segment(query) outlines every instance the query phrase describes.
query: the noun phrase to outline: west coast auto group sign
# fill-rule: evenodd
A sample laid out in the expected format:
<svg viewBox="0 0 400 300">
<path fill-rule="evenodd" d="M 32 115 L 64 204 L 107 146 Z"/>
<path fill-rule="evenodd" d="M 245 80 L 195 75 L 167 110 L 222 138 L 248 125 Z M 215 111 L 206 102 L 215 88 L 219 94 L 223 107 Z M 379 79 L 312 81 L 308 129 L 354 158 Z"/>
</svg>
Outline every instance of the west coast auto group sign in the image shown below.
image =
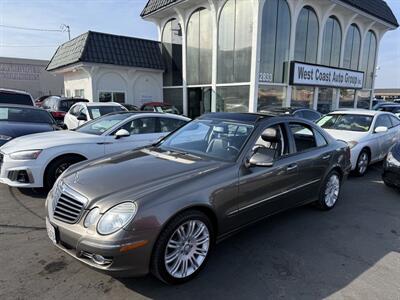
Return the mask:
<svg viewBox="0 0 400 300">
<path fill-rule="evenodd" d="M 315 65 L 297 62 L 292 62 L 291 67 L 290 85 L 302 85 L 315 86 L 350 89 L 363 89 L 364 73 L 362 72 L 345 69 L 326 67 L 328 66 Z"/>
</svg>

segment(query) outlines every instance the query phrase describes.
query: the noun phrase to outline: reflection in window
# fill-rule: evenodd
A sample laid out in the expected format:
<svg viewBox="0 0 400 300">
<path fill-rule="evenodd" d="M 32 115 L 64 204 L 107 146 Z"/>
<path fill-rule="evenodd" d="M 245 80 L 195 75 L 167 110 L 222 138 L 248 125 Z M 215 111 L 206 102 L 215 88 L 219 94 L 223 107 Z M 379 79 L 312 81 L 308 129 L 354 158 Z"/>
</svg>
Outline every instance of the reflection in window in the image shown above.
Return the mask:
<svg viewBox="0 0 400 300">
<path fill-rule="evenodd" d="M 358 28 L 355 24 L 352 24 L 348 30 L 345 45 L 343 66 L 350 69 L 357 70 L 359 65 L 359 61 L 361 42 L 361 37 L 360 32 Z"/>
<path fill-rule="evenodd" d="M 354 108 L 355 102 L 355 90 L 351 89 L 341 89 L 340 92 L 339 108 Z"/>
<path fill-rule="evenodd" d="M 334 91 L 337 91 L 332 88 L 319 88 L 318 100 L 318 104 L 317 109 L 320 113 L 325 114 L 326 114 L 333 110 L 333 101 L 336 95 L 335 95 Z"/>
<path fill-rule="evenodd" d="M 125 93 L 123 92 L 108 92 L 103 91 L 99 92 L 99 102 L 110 102 L 125 103 Z"/>
<path fill-rule="evenodd" d="M 261 53 L 260 70 L 260 76 L 259 80 L 265 82 L 283 83 L 285 79 L 285 65 L 288 60 L 289 54 L 289 49 L 291 21 L 289 8 L 286 0 L 267 0 L 263 8 L 262 25 Z M 261 74 L 265 74 L 265 76 L 261 76 Z"/>
<path fill-rule="evenodd" d="M 324 33 L 323 38 L 322 53 L 322 57 L 321 64 L 330 66 L 335 67 L 339 67 L 340 59 L 341 43 L 342 35 L 340 25 L 336 18 L 332 16 L 327 21 L 325 25 Z"/>
<path fill-rule="evenodd" d="M 293 86 L 292 89 L 292 94 L 291 105 L 292 107 L 301 108 L 313 108 L 314 89 L 313 87 Z"/>
<path fill-rule="evenodd" d="M 317 57 L 319 26 L 317 16 L 314 11 L 311 7 L 305 6 L 301 11 L 298 18 L 297 23 L 296 30 L 295 53 L 295 60 L 298 61 L 310 63 L 316 63 Z"/>
<path fill-rule="evenodd" d="M 252 6 L 248 1 L 236 0 L 228 0 L 222 10 L 219 22 L 218 58 L 218 82 L 221 83 L 244 82 L 250 82 L 252 36 Z"/>
<path fill-rule="evenodd" d="M 164 80 L 164 86 L 178 86 L 182 85 L 182 31 L 181 26 L 176 19 L 174 19 L 167 22 L 163 30 L 162 37 L 162 52 L 164 60 L 165 65 Z"/>
<path fill-rule="evenodd" d="M 279 107 L 283 107 L 284 100 L 286 97 L 286 87 L 280 86 L 260 86 L 259 90 L 257 111 L 266 111 Z"/>
<path fill-rule="evenodd" d="M 371 96 L 371 91 L 367 91 L 360 90 L 359 92 L 358 90 L 356 96 L 357 100 L 357 108 L 368 109 L 370 108 Z"/>
<path fill-rule="evenodd" d="M 217 87 L 217 112 L 248 112 L 249 106 L 248 108 L 249 98 L 249 86 L 232 86 L 228 87 Z"/>
<path fill-rule="evenodd" d="M 183 90 L 180 88 L 165 88 L 164 90 L 163 88 L 164 103 L 171 105 L 178 109 L 180 114 L 183 114 Z"/>
<path fill-rule="evenodd" d="M 212 76 L 212 21 L 210 12 L 206 9 L 202 8 L 192 14 L 189 21 L 187 31 L 187 79 L 189 85 L 206 84 L 210 84 Z"/>
<path fill-rule="evenodd" d="M 376 54 L 377 42 L 375 34 L 371 31 L 370 30 L 367 34 L 364 44 L 363 54 L 362 59 L 361 70 L 364 71 L 365 75 L 364 88 L 367 89 L 372 89 L 372 85 L 375 73 L 375 60 Z"/>
</svg>

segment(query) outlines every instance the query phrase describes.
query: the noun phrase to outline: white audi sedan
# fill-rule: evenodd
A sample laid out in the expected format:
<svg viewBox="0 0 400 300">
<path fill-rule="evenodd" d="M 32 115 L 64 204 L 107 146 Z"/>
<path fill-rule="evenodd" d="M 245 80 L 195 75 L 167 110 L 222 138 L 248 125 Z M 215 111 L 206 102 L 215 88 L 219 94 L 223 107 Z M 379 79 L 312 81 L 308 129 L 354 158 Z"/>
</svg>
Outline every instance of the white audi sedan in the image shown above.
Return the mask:
<svg viewBox="0 0 400 300">
<path fill-rule="evenodd" d="M 58 177 L 71 165 L 83 161 L 97 158 L 106 155 L 145 146 L 150 144 L 187 123 L 191 120 L 185 117 L 172 114 L 136 112 L 121 112 L 107 115 L 89 122 L 73 131 L 63 131 L 34 134 L 14 139 L 0 148 L 0 182 L 13 187 L 28 188 L 51 188 Z"/>
<path fill-rule="evenodd" d="M 72 106 L 65 116 L 64 119 L 64 124 L 66 127 L 66 129 L 75 129 L 89 121 L 93 120 L 100 117 L 110 113 L 117 112 L 126 111 L 128 110 L 119 103 L 111 102 L 79 102 Z"/>
<path fill-rule="evenodd" d="M 359 176 L 363 176 L 366 172 L 370 164 L 383 160 L 387 155 L 391 147 L 400 140 L 400 119 L 391 113 L 377 111 L 361 110 L 344 110 L 330 113 L 319 120 L 317 124 L 323 128 L 336 139 L 346 141 L 351 149 L 351 156 L 352 170 Z"/>
</svg>

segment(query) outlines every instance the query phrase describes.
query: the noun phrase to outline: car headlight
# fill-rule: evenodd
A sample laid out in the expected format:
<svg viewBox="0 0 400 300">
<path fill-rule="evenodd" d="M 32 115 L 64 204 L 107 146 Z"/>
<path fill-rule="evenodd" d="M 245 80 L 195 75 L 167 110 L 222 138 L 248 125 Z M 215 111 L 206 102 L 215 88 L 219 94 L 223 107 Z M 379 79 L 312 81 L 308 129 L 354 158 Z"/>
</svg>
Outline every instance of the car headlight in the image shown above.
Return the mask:
<svg viewBox="0 0 400 300">
<path fill-rule="evenodd" d="M 12 137 L 4 135 L 0 135 L 0 140 L 3 141 L 9 141 L 13 138 Z"/>
<path fill-rule="evenodd" d="M 109 210 L 101 217 L 99 222 L 97 228 L 98 233 L 104 235 L 108 235 L 113 233 L 119 230 L 128 224 L 135 216 L 137 212 L 137 204 L 132 202 L 125 202 L 114 207 Z"/>
<path fill-rule="evenodd" d="M 351 141 L 347 142 L 347 143 L 350 149 L 352 149 L 358 145 L 358 142 L 356 141 Z"/>
<path fill-rule="evenodd" d="M 43 151 L 41 150 L 29 150 L 25 151 L 21 151 L 12 153 L 8 156 L 11 156 L 9 157 L 15 160 L 33 160 L 37 159 L 40 154 Z"/>
<path fill-rule="evenodd" d="M 95 224 L 98 220 L 100 216 L 100 209 L 96 207 L 97 208 L 93 208 L 87 215 L 84 221 L 84 227 L 87 228 Z"/>
</svg>

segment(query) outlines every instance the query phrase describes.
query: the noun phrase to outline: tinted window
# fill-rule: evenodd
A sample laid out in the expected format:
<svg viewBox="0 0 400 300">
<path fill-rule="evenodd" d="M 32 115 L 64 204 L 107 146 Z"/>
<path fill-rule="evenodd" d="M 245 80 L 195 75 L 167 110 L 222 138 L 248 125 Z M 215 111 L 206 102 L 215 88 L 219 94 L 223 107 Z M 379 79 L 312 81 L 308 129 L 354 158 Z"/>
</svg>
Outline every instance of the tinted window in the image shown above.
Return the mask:
<svg viewBox="0 0 400 300">
<path fill-rule="evenodd" d="M 393 116 L 390 116 L 391 122 L 392 120 L 393 127 L 399 126 L 400 124 L 400 119 Z"/>
<path fill-rule="evenodd" d="M 335 17 L 330 17 L 327 21 L 325 25 L 324 33 L 323 38 L 322 55 L 322 59 L 321 63 L 325 65 L 333 66 L 334 67 L 338 67 L 340 62 L 340 58 L 341 42 L 342 36 L 341 29 L 339 23 Z"/>
<path fill-rule="evenodd" d="M 391 122 L 388 115 L 381 115 L 383 116 L 378 116 L 378 117 L 375 124 L 375 128 L 380 127 L 385 127 L 390 128 L 392 127 L 392 123 Z"/>
<path fill-rule="evenodd" d="M 318 147 L 322 147 L 328 144 L 327 143 L 327 142 L 325 138 L 321 133 L 316 130 L 313 132 L 315 133 L 316 143 Z"/>
<path fill-rule="evenodd" d="M 358 28 L 355 24 L 352 24 L 349 29 L 347 33 L 345 45 L 344 56 L 344 61 L 343 63 L 345 68 L 356 70 L 358 69 L 360 52 L 361 42 L 361 37 L 360 32 Z"/>
<path fill-rule="evenodd" d="M 0 92 L 0 103 L 7 104 L 13 104 L 24 105 L 33 106 L 33 104 L 32 100 L 30 96 L 25 94 L 12 93 L 4 92 Z"/>
<path fill-rule="evenodd" d="M 296 31 L 295 52 L 295 60 L 303 62 L 315 63 L 317 59 L 318 40 L 319 30 L 319 26 L 318 19 L 314 11 L 311 7 L 305 6 L 301 11 L 298 18 Z"/>
<path fill-rule="evenodd" d="M 291 123 L 289 126 L 293 136 L 297 152 L 303 152 L 317 147 L 317 144 L 316 139 L 312 130 L 307 126 L 302 124 L 296 123 Z"/>
<path fill-rule="evenodd" d="M 321 116 L 319 113 L 309 110 L 304 110 L 303 112 L 302 110 L 303 116 L 303 118 L 308 119 L 306 120 L 314 121 L 318 120 Z"/>
<path fill-rule="evenodd" d="M 47 111 L 42 110 L 38 110 L 26 108 L 16 108 L 0 107 L 0 121 L 18 122 L 37 123 L 43 123 L 54 124 L 54 120 Z"/>
<path fill-rule="evenodd" d="M 318 125 L 325 129 L 329 129 L 349 131 L 366 132 L 370 129 L 373 118 L 372 116 L 361 115 L 343 114 L 344 115 L 338 114 L 332 114 L 323 117 L 322 119 L 318 121 Z"/>
<path fill-rule="evenodd" d="M 155 133 L 156 131 L 156 118 L 152 117 L 153 118 L 143 118 L 135 119 L 122 126 L 121 129 L 124 129 L 128 131 L 131 135 L 136 134 L 148 134 Z"/>
<path fill-rule="evenodd" d="M 186 121 L 169 118 L 160 118 L 160 131 L 163 132 L 171 132 L 182 126 L 187 123 Z"/>
<path fill-rule="evenodd" d="M 106 106 L 108 107 L 100 106 L 92 106 L 88 107 L 89 114 L 91 119 L 95 119 L 99 117 L 110 113 L 123 111 L 125 110 L 121 107 L 117 106 Z"/>
</svg>

